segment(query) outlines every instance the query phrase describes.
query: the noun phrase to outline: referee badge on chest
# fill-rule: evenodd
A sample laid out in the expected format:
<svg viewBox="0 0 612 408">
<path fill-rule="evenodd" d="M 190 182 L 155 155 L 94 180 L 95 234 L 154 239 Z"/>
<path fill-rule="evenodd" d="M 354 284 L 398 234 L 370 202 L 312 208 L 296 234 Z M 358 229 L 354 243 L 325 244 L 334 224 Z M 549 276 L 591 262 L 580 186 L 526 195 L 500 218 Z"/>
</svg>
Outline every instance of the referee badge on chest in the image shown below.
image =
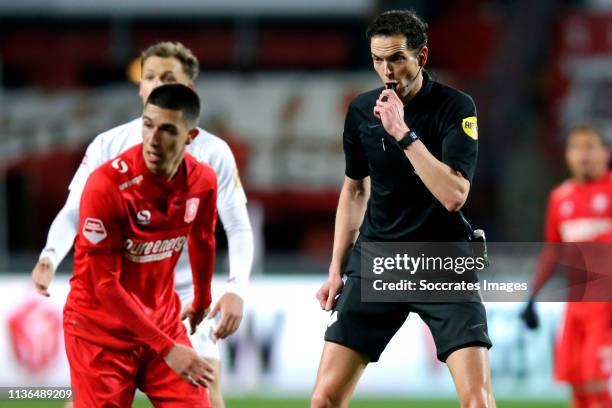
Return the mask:
<svg viewBox="0 0 612 408">
<path fill-rule="evenodd" d="M 200 200 L 199 198 L 191 198 L 186 201 L 186 206 L 184 219 L 185 223 L 190 223 L 195 219 L 197 212 Z"/>
</svg>

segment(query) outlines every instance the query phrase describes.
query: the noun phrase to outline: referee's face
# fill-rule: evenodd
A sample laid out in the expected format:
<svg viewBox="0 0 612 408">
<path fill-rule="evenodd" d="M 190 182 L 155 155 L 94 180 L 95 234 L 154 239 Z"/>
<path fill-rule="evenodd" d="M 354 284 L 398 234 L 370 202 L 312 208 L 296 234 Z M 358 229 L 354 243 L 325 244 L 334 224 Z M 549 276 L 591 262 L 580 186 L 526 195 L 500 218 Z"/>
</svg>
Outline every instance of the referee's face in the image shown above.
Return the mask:
<svg viewBox="0 0 612 408">
<path fill-rule="evenodd" d="M 593 130 L 577 130 L 573 132 L 568 136 L 566 150 L 566 159 L 571 175 L 575 178 L 581 181 L 587 181 L 594 180 L 602 176 L 607 169 L 610 156 L 608 149 L 603 142 L 602 138 Z"/>
<path fill-rule="evenodd" d="M 393 82 L 397 83 L 396 93 L 401 96 L 407 95 L 412 89 L 420 72 L 420 67 L 418 56 L 418 52 L 413 51 L 408 48 L 406 38 L 402 35 L 384 36 L 380 34 L 371 38 L 370 46 L 374 69 L 384 83 Z"/>
</svg>

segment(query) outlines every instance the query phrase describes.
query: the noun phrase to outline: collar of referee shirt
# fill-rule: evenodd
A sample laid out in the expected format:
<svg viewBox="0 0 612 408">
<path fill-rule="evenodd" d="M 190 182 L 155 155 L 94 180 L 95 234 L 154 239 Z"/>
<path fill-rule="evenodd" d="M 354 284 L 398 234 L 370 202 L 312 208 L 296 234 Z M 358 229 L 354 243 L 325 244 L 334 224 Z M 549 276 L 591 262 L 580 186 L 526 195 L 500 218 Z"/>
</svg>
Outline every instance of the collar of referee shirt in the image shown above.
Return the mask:
<svg viewBox="0 0 612 408">
<path fill-rule="evenodd" d="M 432 81 L 427 71 L 423 69 L 422 72 L 423 78 L 423 82 L 421 88 L 413 98 L 404 105 L 405 110 L 411 106 L 415 105 L 419 103 L 430 93 L 432 86 Z"/>
</svg>

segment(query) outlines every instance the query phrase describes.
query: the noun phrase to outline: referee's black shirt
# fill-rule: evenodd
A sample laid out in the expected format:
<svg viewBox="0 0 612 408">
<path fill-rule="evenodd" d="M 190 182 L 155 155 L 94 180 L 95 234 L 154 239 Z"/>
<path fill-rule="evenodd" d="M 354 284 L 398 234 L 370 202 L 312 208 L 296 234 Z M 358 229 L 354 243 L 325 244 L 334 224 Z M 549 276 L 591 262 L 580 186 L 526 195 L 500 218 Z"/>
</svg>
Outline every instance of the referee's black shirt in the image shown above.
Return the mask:
<svg viewBox="0 0 612 408">
<path fill-rule="evenodd" d="M 343 138 L 346 166 L 345 174 L 353 179 L 371 178 L 371 193 L 363 223 L 359 231 L 367 240 L 384 241 L 409 241 L 436 242 L 465 241 L 469 234 L 463 222 L 460 212 L 451 213 L 435 198 L 415 173 L 412 165 L 393 137 L 386 132 L 380 120 L 374 116 L 373 111 L 376 101 L 384 88 L 382 87 L 357 96 L 350 105 L 346 117 Z M 417 94 L 404 108 L 404 119 L 409 128 L 416 132 L 422 142 L 435 157 L 461 173 L 471 182 L 474 174 L 477 158 L 477 146 L 476 109 L 471 96 L 434 81 L 423 71 L 423 86 Z"/>
</svg>

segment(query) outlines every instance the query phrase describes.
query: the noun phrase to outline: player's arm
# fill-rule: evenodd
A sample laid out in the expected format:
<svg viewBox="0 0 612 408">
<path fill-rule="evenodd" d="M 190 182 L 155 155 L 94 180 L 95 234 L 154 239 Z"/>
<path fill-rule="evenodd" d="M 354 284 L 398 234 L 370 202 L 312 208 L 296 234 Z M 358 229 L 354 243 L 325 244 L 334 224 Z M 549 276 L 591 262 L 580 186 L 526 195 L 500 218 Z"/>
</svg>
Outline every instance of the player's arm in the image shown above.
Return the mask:
<svg viewBox="0 0 612 408">
<path fill-rule="evenodd" d="M 550 279 L 559 263 L 561 255 L 561 249 L 559 244 L 554 244 L 561 242 L 561 237 L 559 231 L 559 224 L 556 215 L 554 200 L 551 193 L 547 207 L 546 213 L 545 236 L 545 244 L 539 259 L 537 268 L 534 277 L 532 287 L 532 299 L 535 298 L 546 282 Z"/>
<path fill-rule="evenodd" d="M 176 343 L 153 323 L 123 287 L 120 281 L 122 270 L 122 253 L 118 251 L 114 253 L 88 253 L 89 266 L 95 283 L 95 294 L 105 309 L 113 315 L 118 317 L 143 343 L 148 345 L 157 353 L 163 357 L 167 365 L 184 379 L 194 385 L 202 385 L 207 386 L 214 378 L 213 372 L 214 368 L 208 363 L 200 358 L 193 349 L 182 344 Z M 110 223 L 109 230 L 118 228 L 119 224 Z"/>
<path fill-rule="evenodd" d="M 414 168 L 416 173 L 435 198 L 449 211 L 459 211 L 463 206 L 470 191 L 470 182 L 474 170 L 477 153 L 477 141 L 466 134 L 461 134 L 461 115 L 459 115 L 456 122 L 445 137 L 443 148 L 443 160 L 438 160 L 419 139 L 405 149 L 406 156 Z M 403 105 L 397 94 L 392 90 L 384 90 L 378 100 L 374 109 L 374 114 L 381 120 L 386 131 L 398 141 L 402 139 L 410 130 L 404 120 Z M 463 117 L 475 116 L 475 108 L 472 112 L 466 113 Z M 382 96 L 387 96 L 387 101 L 382 101 Z"/>
<path fill-rule="evenodd" d="M 216 217 L 217 181 L 214 173 L 211 169 L 205 176 L 209 185 L 206 195 L 199 203 L 196 217 L 189 238 L 188 250 L 194 286 L 194 300 L 184 313 L 189 317 L 191 334 L 195 333 L 196 327 L 203 319 L 212 300 L 211 289 L 212 276 L 214 271 L 216 243 L 215 238 Z"/>
<path fill-rule="evenodd" d="M 370 183 L 368 162 L 355 126 L 357 122 L 355 109 L 351 106 L 346 118 L 343 136 L 343 145 L 345 157 L 345 179 L 341 190 L 336 213 L 332 259 L 330 264 L 328 278 L 316 294 L 317 299 L 324 310 L 331 310 L 334 305 L 336 296 L 341 290 L 343 286 L 342 277 L 342 268 L 344 260 L 349 250 L 355 242 L 366 210 L 370 192 Z"/>
<path fill-rule="evenodd" d="M 218 213 L 228 240 L 230 275 L 223 294 L 210 310 L 209 318 L 215 318 L 219 313 L 221 317 L 214 333 L 215 337 L 222 339 L 232 334 L 239 328 L 244 312 L 244 298 L 248 283 L 253 258 L 254 248 L 253 236 L 246 206 L 245 204 L 240 204 L 227 208 L 218 208 Z"/>
<path fill-rule="evenodd" d="M 561 250 L 560 246 L 554 243 L 560 242 L 559 226 L 557 220 L 553 196 L 552 193 L 549 199 L 546 213 L 545 234 L 545 243 L 539 258 L 536 271 L 532 283 L 532 291 L 526 306 L 520 316 L 524 321 L 527 327 L 531 329 L 536 329 L 539 325 L 539 320 L 534 303 L 537 295 L 545 284 L 551 277 L 559 263 L 561 255 Z"/>
<path fill-rule="evenodd" d="M 537 267 L 532 284 L 532 288 L 531 299 L 534 299 L 549 279 L 550 279 L 559 263 L 561 256 L 561 248 L 557 245 L 545 244 L 539 258 Z"/>
<path fill-rule="evenodd" d="M 219 149 L 219 164 L 216 169 L 218 186 L 217 210 L 228 240 L 229 260 L 229 283 L 226 287 L 226 293 L 231 292 L 243 298 L 249 279 L 253 260 L 254 246 L 252 230 L 246 206 L 246 198 L 237 169 L 235 159 L 229 147 L 225 145 L 223 149 Z"/>
<path fill-rule="evenodd" d="M 99 166 L 100 154 L 100 139 L 96 138 L 88 147 L 85 157 L 74 176 L 70 184 L 68 197 L 63 207 L 56 216 L 51 225 L 48 234 L 46 243 L 37 263 L 32 271 L 32 278 L 37 291 L 44 296 L 49 296 L 48 288 L 54 276 L 56 269 L 68 253 L 73 244 L 77 231 L 79 220 L 79 206 L 82 192 L 88 177 L 93 170 Z"/>
<path fill-rule="evenodd" d="M 218 208 L 218 213 L 227 237 L 229 253 L 229 280 L 226 291 L 237 295 L 244 298 L 249 279 L 252 266 L 254 250 L 254 242 L 253 235 L 246 204 L 240 204 L 227 208 Z"/>
<path fill-rule="evenodd" d="M 127 292 L 121 284 L 122 264 L 121 252 L 117 251 L 109 253 L 88 252 L 87 257 L 92 276 L 95 283 L 95 295 L 100 301 L 104 309 L 118 318 L 135 334 L 145 343 L 149 345 L 159 354 L 165 356 L 174 344 L 173 340 L 159 329 L 147 316 Z M 108 226 L 109 230 L 114 227 Z"/>
<path fill-rule="evenodd" d="M 241 323 L 244 311 L 244 301 L 252 266 L 254 251 L 254 239 L 246 205 L 246 197 L 240 181 L 234 157 L 228 146 L 224 145 L 224 149 L 220 149 L 218 153 L 218 164 L 215 168 L 217 173 L 218 185 L 217 210 L 227 238 L 229 263 L 229 278 L 222 295 L 212 307 L 208 318 L 214 318 L 220 313 L 220 319 L 213 334 L 218 338 L 224 338 L 234 333 Z"/>
<path fill-rule="evenodd" d="M 78 208 L 80 193 L 70 192 L 66 202 L 53 221 L 49 230 L 47 240 L 45 247 L 41 253 L 38 261 L 32 271 L 32 279 L 38 293 L 45 296 L 50 296 L 48 289 L 54 277 L 56 269 L 59 264 L 67 254 L 72 246 L 77 231 L 78 223 Z"/>
</svg>

